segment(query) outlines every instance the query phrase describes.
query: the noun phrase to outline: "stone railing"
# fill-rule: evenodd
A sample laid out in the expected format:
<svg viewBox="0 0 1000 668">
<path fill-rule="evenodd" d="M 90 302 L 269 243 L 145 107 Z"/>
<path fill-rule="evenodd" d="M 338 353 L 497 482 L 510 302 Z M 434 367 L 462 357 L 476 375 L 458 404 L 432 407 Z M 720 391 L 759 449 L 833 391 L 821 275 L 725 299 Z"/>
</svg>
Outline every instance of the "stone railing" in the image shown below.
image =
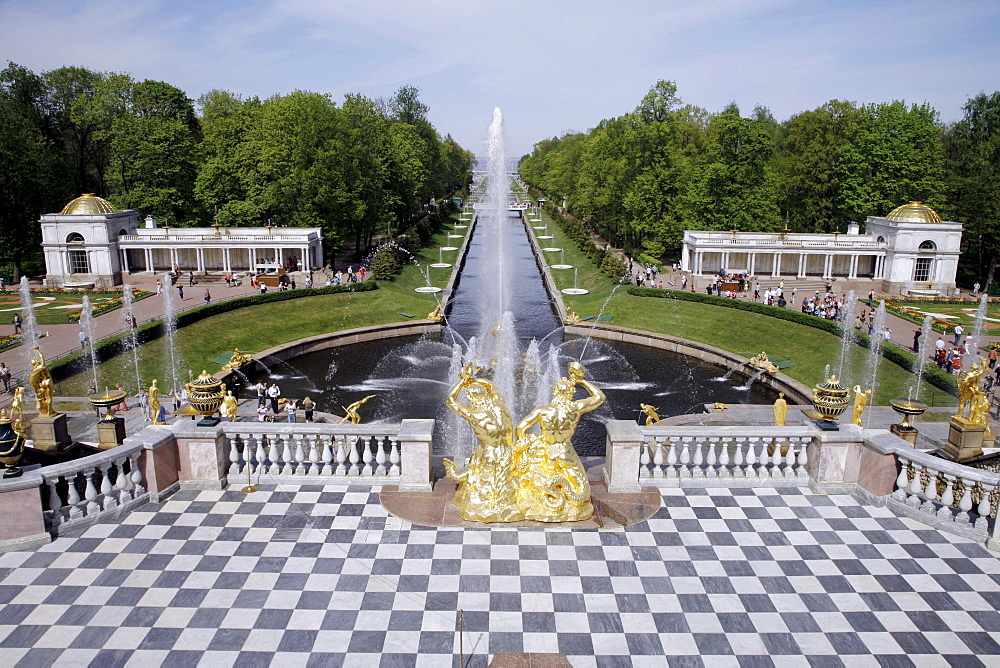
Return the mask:
<svg viewBox="0 0 1000 668">
<path fill-rule="evenodd" d="M 228 480 L 231 485 L 250 480 L 267 482 L 313 484 L 341 483 L 354 484 L 395 484 L 405 491 L 430 491 L 432 420 L 403 420 L 399 423 L 368 425 L 340 424 L 295 424 L 240 422 L 223 424 L 223 432 L 227 438 Z"/>
<path fill-rule="evenodd" d="M 810 424 L 782 427 L 752 426 L 726 426 L 650 427 L 627 421 L 611 421 L 606 424 L 608 434 L 605 479 L 609 492 L 635 492 L 648 485 L 681 487 L 742 486 L 806 486 L 818 493 L 849 493 L 939 529 L 980 541 L 992 550 L 1000 550 L 1000 531 L 996 522 L 1000 498 L 1000 474 L 974 469 L 912 448 L 909 443 L 885 430 L 866 430 L 852 424 L 843 424 L 838 431 L 823 431 Z"/>
</svg>

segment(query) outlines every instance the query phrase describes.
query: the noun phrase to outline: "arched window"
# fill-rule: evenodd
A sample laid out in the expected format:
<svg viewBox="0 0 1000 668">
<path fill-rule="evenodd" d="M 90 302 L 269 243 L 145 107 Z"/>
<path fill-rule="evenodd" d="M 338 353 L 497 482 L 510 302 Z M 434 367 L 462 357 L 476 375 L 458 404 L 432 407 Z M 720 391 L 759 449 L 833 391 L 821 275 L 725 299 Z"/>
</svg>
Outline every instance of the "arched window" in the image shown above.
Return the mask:
<svg viewBox="0 0 1000 668">
<path fill-rule="evenodd" d="M 877 243 L 882 244 L 886 242 L 886 241 L 885 237 L 881 236 L 878 236 L 877 239 Z"/>
<path fill-rule="evenodd" d="M 931 240 L 924 240 L 919 246 L 919 250 L 924 251 L 936 251 L 936 244 Z"/>
<path fill-rule="evenodd" d="M 67 235 L 66 243 L 78 244 L 82 244 L 85 240 L 83 236 L 80 233 L 74 232 Z"/>
</svg>

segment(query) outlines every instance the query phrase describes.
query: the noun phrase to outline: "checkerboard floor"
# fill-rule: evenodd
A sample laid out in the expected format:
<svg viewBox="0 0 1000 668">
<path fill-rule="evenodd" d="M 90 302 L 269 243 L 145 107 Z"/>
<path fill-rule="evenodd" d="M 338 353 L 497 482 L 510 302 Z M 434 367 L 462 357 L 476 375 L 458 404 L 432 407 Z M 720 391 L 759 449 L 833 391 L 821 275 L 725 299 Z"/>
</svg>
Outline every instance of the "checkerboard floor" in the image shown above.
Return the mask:
<svg viewBox="0 0 1000 668">
<path fill-rule="evenodd" d="M 932 530 L 845 496 L 819 496 L 800 489 L 663 490 L 663 507 L 648 521 L 620 530 L 422 528 L 389 516 L 378 502 L 378 489 L 268 488 L 246 497 L 239 491 L 181 491 L 166 501 L 35 550 L 0 555 L 0 666 L 257 666 L 438 666 L 459 664 L 458 610 L 463 611 L 465 665 L 484 667 L 496 652 L 562 652 L 577 666 L 927 666 L 1000 665 L 1000 558 L 977 544 Z"/>
</svg>

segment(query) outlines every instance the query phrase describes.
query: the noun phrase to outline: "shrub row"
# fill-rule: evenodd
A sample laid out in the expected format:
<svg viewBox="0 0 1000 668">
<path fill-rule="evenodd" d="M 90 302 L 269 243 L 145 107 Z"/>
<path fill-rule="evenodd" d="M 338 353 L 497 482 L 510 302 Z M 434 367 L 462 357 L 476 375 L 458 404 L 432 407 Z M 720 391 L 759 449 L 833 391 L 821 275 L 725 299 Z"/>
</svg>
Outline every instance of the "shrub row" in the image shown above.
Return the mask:
<svg viewBox="0 0 1000 668">
<path fill-rule="evenodd" d="M 375 290 L 379 287 L 373 279 L 365 282 L 325 287 L 281 291 L 236 298 L 196 308 L 178 315 L 176 324 L 178 328 L 185 327 L 203 319 L 245 307 L 308 297 L 347 292 L 362 292 Z M 80 350 L 69 356 L 61 358 L 50 365 L 51 374 L 57 382 L 86 370 L 89 366 L 89 359 Z M 131 334 L 127 332 L 105 339 L 94 348 L 98 364 L 128 350 L 131 343 Z M 165 325 L 161 319 L 139 327 L 136 331 L 136 343 L 140 345 L 162 337 L 165 333 Z"/>
<path fill-rule="evenodd" d="M 627 271 L 624 261 L 615 253 L 599 247 L 595 243 L 589 230 L 579 221 L 567 214 L 560 212 L 552 202 L 546 202 L 545 209 L 549 216 L 573 241 L 587 256 L 601 272 L 618 281 L 624 277 Z"/>
<path fill-rule="evenodd" d="M 634 296 L 670 299 L 702 303 L 756 313 L 819 329 L 838 336 L 843 332 L 840 323 L 799 312 L 794 310 L 693 292 L 631 286 L 628 290 L 629 294 Z M 915 374 L 919 367 L 919 359 L 914 355 L 888 342 L 883 342 L 880 348 L 881 357 Z M 935 387 L 956 396 L 957 388 L 955 378 L 935 365 L 925 365 L 923 376 L 926 381 Z M 854 331 L 853 335 L 856 342 L 867 350 L 871 348 L 871 338 L 864 332 Z"/>
</svg>

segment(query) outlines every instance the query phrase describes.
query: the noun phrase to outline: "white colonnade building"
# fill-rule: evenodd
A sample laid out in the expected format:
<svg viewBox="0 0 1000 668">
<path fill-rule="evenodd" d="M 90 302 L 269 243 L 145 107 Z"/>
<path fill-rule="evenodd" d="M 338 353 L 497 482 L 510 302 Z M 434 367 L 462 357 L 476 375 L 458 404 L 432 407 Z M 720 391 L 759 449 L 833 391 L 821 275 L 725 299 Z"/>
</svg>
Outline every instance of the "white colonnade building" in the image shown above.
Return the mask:
<svg viewBox="0 0 1000 668">
<path fill-rule="evenodd" d="M 152 275 L 177 269 L 183 273 L 276 272 L 292 259 L 292 271 L 310 271 L 322 267 L 322 228 L 290 228 L 278 227 L 244 228 L 210 227 L 206 228 L 158 227 L 154 218 L 148 215 L 140 228 L 137 212 L 130 210 L 119 210 L 102 198 L 86 194 L 73 200 L 59 214 L 44 214 L 40 220 L 47 275 L 46 287 L 109 287 L 123 283 L 128 275 Z"/>
<path fill-rule="evenodd" d="M 797 233 L 786 230 L 775 233 L 728 231 L 684 231 L 681 269 L 696 276 L 745 273 L 758 278 L 807 278 L 829 280 L 867 280 L 881 292 L 916 296 L 951 295 L 954 290 L 963 229 L 960 223 L 943 221 L 933 209 L 919 202 L 911 202 L 897 208 L 885 217 L 868 216 L 863 235 L 858 223 L 851 222 L 846 233 Z"/>
</svg>

